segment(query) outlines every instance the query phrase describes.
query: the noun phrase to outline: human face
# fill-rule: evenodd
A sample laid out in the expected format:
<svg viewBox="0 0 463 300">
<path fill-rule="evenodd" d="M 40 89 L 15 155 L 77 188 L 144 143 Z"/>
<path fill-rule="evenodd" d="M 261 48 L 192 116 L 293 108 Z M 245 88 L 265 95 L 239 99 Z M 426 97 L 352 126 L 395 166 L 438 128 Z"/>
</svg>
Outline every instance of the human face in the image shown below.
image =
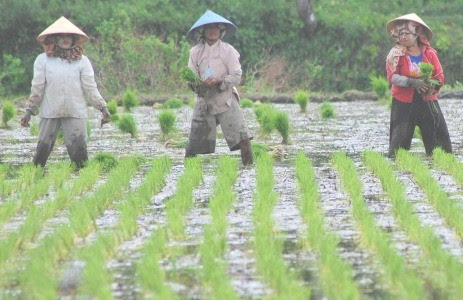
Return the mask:
<svg viewBox="0 0 463 300">
<path fill-rule="evenodd" d="M 69 49 L 72 47 L 73 39 L 73 35 L 71 34 L 60 34 L 58 35 L 57 44 L 58 46 L 63 49 Z"/>
<path fill-rule="evenodd" d="M 220 38 L 221 32 L 219 26 L 219 24 L 215 23 L 213 24 L 211 24 L 205 25 L 204 32 L 204 36 L 206 39 L 209 45 L 213 44 L 219 40 Z"/>
<path fill-rule="evenodd" d="M 399 40 L 401 44 L 407 47 L 415 46 L 417 43 L 417 37 L 415 34 L 405 31 L 403 31 L 399 33 Z"/>
</svg>

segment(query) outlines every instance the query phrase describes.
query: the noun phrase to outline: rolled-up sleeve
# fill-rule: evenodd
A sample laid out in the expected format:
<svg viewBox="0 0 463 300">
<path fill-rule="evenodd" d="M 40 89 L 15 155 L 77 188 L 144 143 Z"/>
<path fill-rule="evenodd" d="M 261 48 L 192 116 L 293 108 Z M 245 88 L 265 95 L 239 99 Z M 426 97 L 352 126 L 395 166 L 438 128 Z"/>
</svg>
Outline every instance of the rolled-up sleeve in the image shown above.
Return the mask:
<svg viewBox="0 0 463 300">
<path fill-rule="evenodd" d="M 91 64 L 89 60 L 86 56 L 83 56 L 83 68 L 81 72 L 81 81 L 84 94 L 89 104 L 96 109 L 100 111 L 107 105 L 105 101 L 97 89 L 97 85 L 94 78 L 94 72 Z"/>
<path fill-rule="evenodd" d="M 228 53 L 227 57 L 224 62 L 228 70 L 228 75 L 225 76 L 221 85 L 220 86 L 220 90 L 224 91 L 230 89 L 235 86 L 239 85 L 241 81 L 242 72 L 241 65 L 239 61 L 240 56 L 238 52 L 232 47 Z"/>
<path fill-rule="evenodd" d="M 26 105 L 26 109 L 30 110 L 33 115 L 37 114 L 41 103 L 43 99 L 44 89 L 45 91 L 46 77 L 46 66 L 43 55 L 39 55 L 36 59 L 34 63 L 34 71 L 33 78 L 31 84 L 31 93 Z"/>
</svg>

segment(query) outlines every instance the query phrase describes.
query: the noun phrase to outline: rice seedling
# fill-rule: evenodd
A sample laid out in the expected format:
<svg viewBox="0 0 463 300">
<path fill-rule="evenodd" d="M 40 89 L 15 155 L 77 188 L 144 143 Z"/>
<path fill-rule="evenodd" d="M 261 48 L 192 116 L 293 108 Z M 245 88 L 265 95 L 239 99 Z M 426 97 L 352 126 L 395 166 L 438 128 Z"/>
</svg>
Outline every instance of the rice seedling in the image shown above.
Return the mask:
<svg viewBox="0 0 463 300">
<path fill-rule="evenodd" d="M 137 135 L 137 129 L 136 122 L 134 118 L 131 114 L 125 114 L 120 117 L 120 118 L 118 122 L 118 126 L 121 131 L 125 133 L 130 133 L 132 138 L 136 137 Z"/>
<path fill-rule="evenodd" d="M 383 277 L 391 288 L 389 289 L 393 297 L 408 299 L 422 299 L 427 297 L 425 290 L 423 281 L 411 270 L 407 269 L 407 264 L 403 258 L 399 255 L 391 244 L 389 236 L 378 228 L 373 215 L 366 207 L 362 192 L 363 188 L 353 161 L 344 153 L 337 153 L 333 155 L 332 160 L 341 176 L 344 188 L 347 192 L 352 200 L 354 218 L 361 233 L 362 240 L 376 255 L 382 265 Z"/>
<path fill-rule="evenodd" d="M 188 102 L 188 106 L 192 108 L 194 108 L 195 100 L 196 99 L 190 99 Z"/>
<path fill-rule="evenodd" d="M 134 90 L 128 89 L 126 89 L 125 93 L 122 99 L 122 104 L 127 112 L 131 112 L 132 108 L 133 108 L 139 105 L 139 102 L 136 95 Z"/>
<path fill-rule="evenodd" d="M 6 197 L 10 195 L 13 191 L 12 181 L 10 181 L 7 179 L 9 168 L 10 170 L 10 165 L 8 164 L 0 164 L 0 200 L 2 200 Z"/>
<path fill-rule="evenodd" d="M 61 226 L 43 240 L 38 247 L 31 250 L 30 257 L 23 272 L 19 276 L 19 281 L 24 294 L 36 298 L 52 299 L 57 297 L 56 293 L 58 281 L 58 276 L 56 276 L 56 268 L 59 261 L 69 253 L 75 244 L 77 236 L 85 237 L 90 231 L 94 225 L 95 218 L 107 208 L 122 195 L 124 189 L 129 186 L 131 177 L 134 175 L 139 166 L 138 160 L 133 157 L 120 159 L 118 166 L 111 171 L 108 177 L 108 181 L 97 189 L 94 194 L 70 205 L 70 225 Z M 36 276 L 40 274 L 43 276 Z"/>
<path fill-rule="evenodd" d="M 166 109 L 178 109 L 183 107 L 184 103 L 180 99 L 176 98 L 170 98 L 163 104 L 163 108 Z"/>
<path fill-rule="evenodd" d="M 288 144 L 289 142 L 289 134 L 290 128 L 288 115 L 283 111 L 276 111 L 274 115 L 273 124 L 274 128 L 279 132 L 282 137 L 282 143 L 284 144 Z"/>
<path fill-rule="evenodd" d="M 430 173 L 429 168 L 422 163 L 419 158 L 400 148 L 397 154 L 396 159 L 399 167 L 412 173 L 413 177 L 425 193 L 428 199 L 449 226 L 453 228 L 462 239 L 463 235 L 463 211 L 454 199 L 450 199 L 446 192 L 440 188 L 439 184 L 435 181 Z"/>
<path fill-rule="evenodd" d="M 245 98 L 244 98 L 240 100 L 240 104 L 242 108 L 253 108 L 254 106 L 254 104 L 252 100 Z"/>
<path fill-rule="evenodd" d="M 202 80 L 188 67 L 183 67 L 181 70 L 180 75 L 180 79 L 188 83 L 197 84 L 201 84 L 202 82 Z"/>
<path fill-rule="evenodd" d="M 300 197 L 298 203 L 303 218 L 308 226 L 307 233 L 307 237 L 310 247 L 316 251 L 319 257 L 319 269 L 324 271 L 320 275 L 324 292 L 329 298 L 336 299 L 360 299 L 360 294 L 359 289 L 353 279 L 353 271 L 347 263 L 341 259 L 337 250 L 338 238 L 325 229 L 323 211 L 318 207 L 319 197 L 318 188 L 315 177 L 315 173 L 312 164 L 302 152 L 299 152 L 295 160 L 296 175 L 299 183 Z"/>
<path fill-rule="evenodd" d="M 56 213 L 64 209 L 71 199 L 93 185 L 98 178 L 99 171 L 99 167 L 97 163 L 90 164 L 79 171 L 79 176 L 70 183 L 66 185 L 61 184 L 59 188 L 56 191 L 54 201 L 48 201 L 41 206 L 35 206 L 27 213 L 23 225 L 16 231 L 12 233 L 5 239 L 0 241 L 0 268 L 7 259 L 11 259 L 12 254 L 17 254 L 15 251 L 23 249 L 25 244 L 34 241 L 36 237 L 42 229 L 46 220 L 56 215 Z M 69 169 L 70 171 L 72 169 L 68 163 Z"/>
<path fill-rule="evenodd" d="M 203 176 L 202 169 L 202 160 L 198 157 L 193 158 L 188 158 L 184 160 L 185 168 L 184 172 L 181 176 L 178 181 L 176 194 L 166 203 L 167 227 L 174 237 L 180 237 L 184 235 L 184 215 L 193 207 L 193 191 L 198 186 L 201 181 Z"/>
<path fill-rule="evenodd" d="M 226 264 L 222 262 L 222 258 L 226 249 L 226 229 L 228 225 L 226 218 L 228 212 L 231 208 L 234 199 L 233 186 L 236 180 L 238 163 L 235 159 L 228 156 L 221 156 L 219 160 L 219 164 L 216 170 L 216 181 L 214 185 L 214 195 L 211 199 L 209 205 L 212 218 L 211 223 L 204 229 L 204 241 L 199 250 L 202 259 L 204 276 L 201 277 L 206 290 L 207 297 L 218 299 L 238 299 L 238 296 L 233 289 L 230 283 L 226 270 Z"/>
<path fill-rule="evenodd" d="M 389 84 L 388 80 L 384 77 L 380 75 L 378 76 L 370 75 L 370 84 L 372 88 L 375 92 L 378 98 L 378 100 L 384 99 L 387 95 L 389 90 Z"/>
<path fill-rule="evenodd" d="M 8 126 L 8 122 L 16 115 L 16 111 L 14 106 L 13 103 L 6 101 L 5 100 L 2 104 L 2 120 L 5 128 L 9 127 Z"/>
<path fill-rule="evenodd" d="M 29 130 L 30 134 L 34 136 L 38 136 L 39 132 L 39 124 L 36 122 L 31 122 L 31 124 L 29 128 Z"/>
<path fill-rule="evenodd" d="M 150 171 L 149 169 L 145 179 L 135 192 L 130 193 L 118 206 L 120 213 L 120 218 L 114 230 L 106 233 L 99 234 L 93 244 L 80 250 L 79 256 L 87 263 L 83 273 L 82 284 L 79 289 L 83 294 L 90 295 L 99 299 L 106 298 L 111 296 L 111 274 L 107 271 L 106 266 L 108 259 L 114 255 L 116 249 L 122 242 L 131 238 L 136 233 L 138 216 L 143 212 L 144 208 L 150 204 L 152 196 L 160 190 L 164 186 L 166 177 L 171 168 L 171 163 L 168 157 L 165 156 L 152 160 Z"/>
<path fill-rule="evenodd" d="M 442 248 L 440 240 L 434 233 L 433 229 L 429 227 L 423 227 L 419 219 L 414 211 L 412 203 L 407 199 L 405 189 L 403 185 L 394 175 L 394 170 L 392 166 L 381 154 L 371 151 L 365 151 L 361 157 L 371 171 L 380 179 L 382 187 L 391 201 L 393 208 L 393 212 L 396 217 L 401 228 L 407 233 L 411 240 L 420 245 L 424 255 L 422 265 L 426 274 L 426 278 L 430 281 L 433 291 L 434 297 L 450 299 L 459 298 L 454 296 L 463 294 L 463 286 L 459 283 L 463 281 L 463 268 L 460 262 L 453 256 Z"/>
<path fill-rule="evenodd" d="M 263 105 L 256 106 L 254 107 L 254 111 L 257 120 L 260 125 L 260 129 L 262 134 L 264 135 L 268 135 L 273 131 L 274 127 L 274 121 L 275 109 L 269 105 L 267 104 L 261 104 Z"/>
<path fill-rule="evenodd" d="M 255 248 L 256 264 L 258 272 L 262 275 L 263 280 L 267 282 L 276 294 L 275 297 L 283 297 L 291 295 L 291 299 L 306 299 L 310 298 L 310 290 L 301 286 L 297 281 L 295 274 L 287 268 L 282 257 L 283 247 L 283 241 L 276 236 L 272 214 L 275 205 L 277 201 L 277 195 L 274 190 L 273 160 L 268 154 L 264 154 L 256 160 L 257 176 L 257 192 L 254 197 L 253 216 L 255 244 Z"/>
<path fill-rule="evenodd" d="M 107 108 L 110 114 L 111 114 L 110 121 L 115 122 L 119 119 L 118 112 L 118 108 L 117 101 L 115 98 L 107 103 Z"/>
<path fill-rule="evenodd" d="M 438 148 L 433 151 L 433 156 L 434 166 L 439 169 L 447 172 L 454 177 L 457 182 L 463 187 L 463 165 L 454 154 L 447 153 L 440 148 Z"/>
<path fill-rule="evenodd" d="M 302 112 L 306 112 L 306 108 L 309 101 L 310 93 L 307 91 L 302 90 L 298 90 L 295 95 L 294 98 L 295 103 L 297 103 L 300 107 L 300 111 Z"/>
<path fill-rule="evenodd" d="M 93 159 L 94 160 L 99 163 L 103 171 L 107 172 L 111 170 L 113 168 L 117 166 L 118 162 L 115 156 L 109 153 L 99 152 L 101 153 L 97 153 Z"/>
<path fill-rule="evenodd" d="M 165 245 L 167 238 L 167 232 L 163 229 L 159 229 L 150 237 L 147 243 L 143 246 L 141 259 L 139 264 L 137 264 L 137 280 L 138 282 L 145 292 L 154 292 L 158 299 L 176 299 L 178 298 L 171 288 L 165 282 L 166 276 L 164 271 L 159 267 L 159 261 L 165 253 Z"/>
<path fill-rule="evenodd" d="M 334 108 L 328 100 L 325 100 L 321 106 L 320 107 L 321 114 L 322 118 L 326 120 L 327 119 L 334 118 L 335 116 Z"/>
<path fill-rule="evenodd" d="M 166 139 L 176 130 L 175 126 L 176 122 L 176 117 L 173 111 L 171 110 L 163 110 L 158 116 L 158 121 L 161 129 L 162 135 L 162 140 Z"/>
<path fill-rule="evenodd" d="M 416 126 L 414 131 L 413 138 L 420 139 L 418 140 L 422 140 L 422 134 L 420 128 L 417 126 Z"/>
<path fill-rule="evenodd" d="M 255 142 L 251 142 L 251 143 L 253 158 L 254 161 L 264 153 L 270 152 L 269 151 L 269 147 L 266 145 Z"/>
</svg>

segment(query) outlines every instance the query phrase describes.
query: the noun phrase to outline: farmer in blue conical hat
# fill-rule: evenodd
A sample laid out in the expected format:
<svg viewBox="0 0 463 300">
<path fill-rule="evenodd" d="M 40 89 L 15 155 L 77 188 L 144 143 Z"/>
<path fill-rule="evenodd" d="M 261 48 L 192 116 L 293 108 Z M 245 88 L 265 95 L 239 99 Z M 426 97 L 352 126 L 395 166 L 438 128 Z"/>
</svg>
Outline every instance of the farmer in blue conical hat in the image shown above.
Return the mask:
<svg viewBox="0 0 463 300">
<path fill-rule="evenodd" d="M 252 164 L 252 155 L 250 139 L 252 139 L 239 104 L 239 96 L 235 87 L 240 83 L 242 72 L 239 60 L 240 55 L 233 46 L 220 39 L 232 35 L 236 30 L 236 26 L 228 20 L 208 10 L 198 20 L 191 28 L 187 34 L 189 41 L 195 45 L 190 51 L 188 67 L 202 80 L 201 89 L 195 102 L 188 145 L 185 156 L 190 157 L 199 154 L 214 153 L 216 141 L 216 127 L 219 123 L 230 150 L 241 150 L 241 157 L 244 165 Z"/>
</svg>

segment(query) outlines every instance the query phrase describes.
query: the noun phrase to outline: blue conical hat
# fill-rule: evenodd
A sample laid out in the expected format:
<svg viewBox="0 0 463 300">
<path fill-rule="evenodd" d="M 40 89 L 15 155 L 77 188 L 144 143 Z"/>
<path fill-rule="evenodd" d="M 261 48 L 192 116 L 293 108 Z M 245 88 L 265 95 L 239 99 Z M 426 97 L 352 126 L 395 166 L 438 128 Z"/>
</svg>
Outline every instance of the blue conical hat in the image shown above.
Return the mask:
<svg viewBox="0 0 463 300">
<path fill-rule="evenodd" d="M 195 31 L 202 26 L 209 24 L 216 23 L 223 23 L 226 27 L 226 34 L 221 38 L 227 37 L 233 35 L 236 31 L 237 27 L 230 21 L 219 15 L 209 10 L 207 10 L 195 23 L 188 32 L 187 35 L 188 40 L 194 44 L 198 42 L 195 38 Z"/>
</svg>

